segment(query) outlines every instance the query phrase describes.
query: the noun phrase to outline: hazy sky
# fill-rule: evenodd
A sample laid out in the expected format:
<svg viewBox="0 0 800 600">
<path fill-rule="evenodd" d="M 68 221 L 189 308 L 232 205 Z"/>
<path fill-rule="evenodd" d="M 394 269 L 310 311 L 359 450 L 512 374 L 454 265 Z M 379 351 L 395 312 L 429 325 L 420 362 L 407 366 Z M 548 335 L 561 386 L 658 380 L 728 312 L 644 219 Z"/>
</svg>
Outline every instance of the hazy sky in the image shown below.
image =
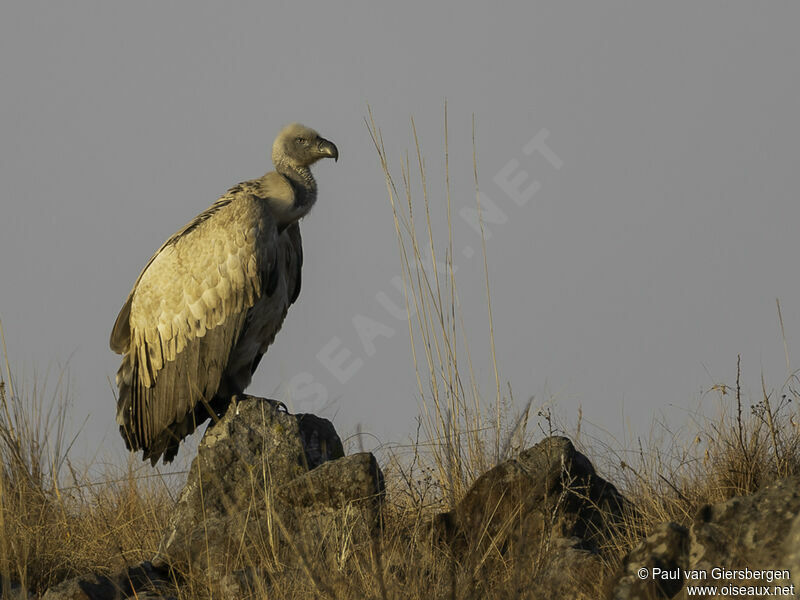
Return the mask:
<svg viewBox="0 0 800 600">
<path fill-rule="evenodd" d="M 0 317 L 19 382 L 50 372 L 51 388 L 61 367 L 68 366 L 75 428 L 90 415 L 77 448 L 83 453 L 122 454 L 111 387 L 119 358 L 108 349 L 109 330 L 141 267 L 165 239 L 235 183 L 270 171 L 269 149 L 276 133 L 286 122 L 302 121 L 339 145 L 341 158 L 317 165 L 318 204 L 302 224 L 305 252 L 303 290 L 248 391 L 286 399 L 287 382 L 300 375 L 316 384 L 314 396 L 294 399 L 294 409 L 322 411 L 346 434 L 358 423 L 382 441 L 400 441 L 413 430 L 419 402 L 406 327 L 379 299 L 403 300 L 390 281 L 401 271 L 384 178 L 363 120 L 371 104 L 394 165 L 413 145 L 409 118 L 414 115 L 426 160 L 433 209 L 443 215 L 443 103 L 448 100 L 453 213 L 474 206 L 470 120 L 476 115 L 480 189 L 495 208 L 486 225 L 499 369 L 520 404 L 533 395 L 537 404 L 554 395 L 560 412 L 573 420 L 580 405 L 585 419 L 614 433 L 645 433 L 653 416 L 663 411 L 680 421 L 713 383 L 735 381 L 736 354 L 741 352 L 747 388 L 757 392 L 762 368 L 770 385 L 780 385 L 787 372 L 774 299 L 781 299 L 790 353 L 800 350 L 800 202 L 800 61 L 800 7 L 795 3 L 679 2 L 521 3 L 503 8 L 482 3 L 326 3 L 88 2 L 5 2 L 0 9 Z M 479 237 L 460 215 L 453 222 L 462 307 L 481 386 L 492 397 L 482 267 Z M 365 349 L 357 332 L 366 317 L 393 331 Z M 343 350 L 353 374 L 342 383 L 320 357 Z"/>
</svg>

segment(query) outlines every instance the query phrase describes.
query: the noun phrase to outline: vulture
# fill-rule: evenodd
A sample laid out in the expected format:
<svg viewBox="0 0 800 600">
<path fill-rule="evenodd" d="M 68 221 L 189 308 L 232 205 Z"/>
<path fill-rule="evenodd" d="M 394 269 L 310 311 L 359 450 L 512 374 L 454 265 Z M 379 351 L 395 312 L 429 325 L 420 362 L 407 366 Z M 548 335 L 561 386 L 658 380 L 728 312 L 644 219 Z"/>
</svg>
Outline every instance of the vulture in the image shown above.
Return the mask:
<svg viewBox="0 0 800 600">
<path fill-rule="evenodd" d="M 123 356 L 117 375 L 117 422 L 129 451 L 143 450 L 143 460 L 170 462 L 175 457 L 180 442 L 206 420 L 222 415 L 234 397 L 248 386 L 260 360 L 281 327 L 290 305 L 299 297 L 303 257 L 299 220 L 309 212 L 317 198 L 317 185 L 309 167 L 323 157 L 338 159 L 338 147 L 311 129 L 294 122 L 280 131 L 271 150 L 275 170 L 257 179 L 238 184 L 169 238 L 154 255 L 139 275 L 116 320 L 110 338 L 110 349 Z"/>
</svg>

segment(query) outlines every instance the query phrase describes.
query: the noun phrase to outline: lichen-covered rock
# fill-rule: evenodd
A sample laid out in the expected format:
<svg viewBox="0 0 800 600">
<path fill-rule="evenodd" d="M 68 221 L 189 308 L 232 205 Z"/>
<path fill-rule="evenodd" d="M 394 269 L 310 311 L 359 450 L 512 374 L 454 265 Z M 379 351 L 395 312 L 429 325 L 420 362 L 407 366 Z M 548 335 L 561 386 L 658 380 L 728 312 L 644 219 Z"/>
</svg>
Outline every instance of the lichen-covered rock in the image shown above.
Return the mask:
<svg viewBox="0 0 800 600">
<path fill-rule="evenodd" d="M 611 581 L 609 598 L 615 600 L 629 599 L 672 598 L 677 596 L 688 582 L 687 573 L 694 574 L 696 584 L 722 586 L 729 583 L 739 586 L 781 586 L 798 585 L 797 574 L 800 570 L 800 477 L 781 480 L 748 496 L 738 496 L 717 504 L 704 506 L 698 512 L 689 530 L 672 523 L 662 524 L 626 557 L 620 569 Z M 771 581 L 757 575 L 749 580 L 739 576 L 730 579 L 714 577 L 714 568 L 740 571 L 739 575 L 746 575 L 746 569 L 755 570 L 787 571 L 793 579 L 769 576 Z M 652 570 L 657 567 L 668 572 L 662 579 L 654 579 Z M 637 571 L 646 568 L 648 575 L 641 579 Z"/>
<path fill-rule="evenodd" d="M 609 600 L 661 600 L 673 598 L 683 587 L 683 574 L 688 566 L 689 542 L 689 531 L 676 523 L 668 522 L 660 525 L 626 556 L 620 568 L 610 584 Z"/>
<path fill-rule="evenodd" d="M 292 504 L 295 508 L 310 509 L 317 507 L 328 509 L 337 509 L 352 501 L 362 499 L 378 505 L 383 500 L 384 488 L 383 475 L 374 456 L 368 452 L 362 452 L 325 463 L 301 476 L 297 477 L 277 492 L 278 498 Z"/>
<path fill-rule="evenodd" d="M 800 513 L 794 519 L 791 527 L 784 541 L 783 547 L 785 566 L 791 573 L 791 581 L 796 590 L 800 590 Z"/>
<path fill-rule="evenodd" d="M 798 529 L 797 520 L 800 513 L 800 478 L 794 477 L 779 481 L 749 496 L 735 497 L 721 503 L 704 506 L 697 514 L 691 528 L 690 569 L 701 570 L 710 573 L 712 568 L 789 570 L 796 579 L 798 575 Z M 769 585 L 791 585 L 789 579 L 777 579 Z M 740 579 L 737 585 L 745 585 Z M 763 584 L 763 579 L 756 582 Z"/>
<path fill-rule="evenodd" d="M 233 403 L 219 421 L 208 428 L 200 444 L 175 510 L 171 516 L 154 563 L 160 566 L 168 565 L 181 573 L 197 568 L 213 578 L 237 569 L 236 559 L 248 545 L 276 544 L 283 533 L 296 530 L 297 524 L 320 512 L 330 515 L 350 503 L 366 500 L 367 518 L 373 522 L 383 493 L 383 476 L 373 456 L 368 453 L 345 457 L 340 439 L 329 421 L 313 415 L 294 415 L 287 413 L 281 404 L 274 401 L 244 396 Z"/>
<path fill-rule="evenodd" d="M 500 464 L 479 477 L 455 509 L 437 516 L 433 524 L 435 536 L 444 541 L 456 556 L 462 558 L 469 554 L 482 556 L 490 543 L 496 548 L 495 553 L 514 555 L 521 559 L 557 538 L 578 538 L 586 548 L 598 549 L 614 528 L 621 526 L 624 512 L 634 510 L 612 484 L 597 475 L 590 461 L 575 449 L 568 438 L 554 436 L 543 440 L 514 459 Z"/>
</svg>

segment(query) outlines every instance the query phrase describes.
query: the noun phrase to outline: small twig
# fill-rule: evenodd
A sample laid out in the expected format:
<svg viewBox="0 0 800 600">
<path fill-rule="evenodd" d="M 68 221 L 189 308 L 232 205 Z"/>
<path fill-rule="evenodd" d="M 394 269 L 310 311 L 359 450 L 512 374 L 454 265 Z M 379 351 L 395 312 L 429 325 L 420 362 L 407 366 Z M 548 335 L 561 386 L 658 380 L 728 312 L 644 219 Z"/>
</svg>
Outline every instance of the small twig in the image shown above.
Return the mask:
<svg viewBox="0 0 800 600">
<path fill-rule="evenodd" d="M 785 357 L 787 369 L 787 373 L 791 374 L 791 365 L 789 355 L 788 345 L 786 337 L 785 332 L 780 303 L 780 299 L 776 298 L 777 309 L 781 331 L 785 354 Z"/>
<path fill-rule="evenodd" d="M 761 379 L 763 400 L 765 409 L 767 416 L 767 422 L 769 428 L 775 456 L 776 470 L 778 475 L 781 476 L 781 461 L 776 428 L 774 422 L 768 395 L 766 391 L 765 383 L 763 373 L 762 374 Z"/>
<path fill-rule="evenodd" d="M 738 413 L 737 417 L 738 435 L 738 439 L 740 447 L 747 462 L 749 463 L 748 453 L 744 445 L 743 422 L 741 400 L 741 386 L 740 382 L 741 370 L 740 364 L 741 362 L 741 355 L 737 355 L 736 393 L 737 409 Z"/>
</svg>

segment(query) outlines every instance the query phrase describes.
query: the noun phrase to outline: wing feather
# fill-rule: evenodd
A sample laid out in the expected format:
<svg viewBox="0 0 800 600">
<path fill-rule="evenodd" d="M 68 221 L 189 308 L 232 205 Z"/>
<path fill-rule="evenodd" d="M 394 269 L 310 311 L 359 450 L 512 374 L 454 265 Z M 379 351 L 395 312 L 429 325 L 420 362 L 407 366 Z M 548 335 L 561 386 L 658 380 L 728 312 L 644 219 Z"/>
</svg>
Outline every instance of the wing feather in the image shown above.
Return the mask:
<svg viewBox="0 0 800 600">
<path fill-rule="evenodd" d="M 285 283 L 288 302 L 286 308 L 295 302 L 299 296 L 301 285 L 301 273 L 303 261 L 302 239 L 300 233 L 299 224 L 295 222 L 284 230 L 278 239 L 278 260 L 283 261 L 283 268 L 281 276 L 285 277 Z M 272 333 L 263 339 L 261 346 L 252 363 L 250 373 L 254 374 L 264 354 L 278 332 L 276 328 Z M 272 294 L 277 287 L 278 268 L 269 273 L 266 294 Z"/>
<path fill-rule="evenodd" d="M 244 327 L 247 313 L 260 296 L 263 280 L 276 265 L 278 231 L 267 208 L 243 186 L 237 186 L 168 240 L 150 260 L 139 276 L 115 323 L 110 344 L 114 351 L 125 353 L 117 377 L 119 389 L 117 420 L 130 449 L 145 449 L 145 457 L 155 462 L 163 454 L 165 461 L 174 456 L 178 441 L 193 431 L 197 423 L 195 407 L 210 404 L 219 387 L 231 354 Z"/>
<path fill-rule="evenodd" d="M 300 293 L 301 285 L 303 258 L 302 238 L 300 233 L 299 224 L 295 223 L 288 227 L 285 232 L 288 241 L 283 243 L 283 249 L 284 253 L 287 258 L 287 266 L 286 270 L 288 281 L 288 285 L 290 304 L 294 303 L 297 299 Z"/>
</svg>

